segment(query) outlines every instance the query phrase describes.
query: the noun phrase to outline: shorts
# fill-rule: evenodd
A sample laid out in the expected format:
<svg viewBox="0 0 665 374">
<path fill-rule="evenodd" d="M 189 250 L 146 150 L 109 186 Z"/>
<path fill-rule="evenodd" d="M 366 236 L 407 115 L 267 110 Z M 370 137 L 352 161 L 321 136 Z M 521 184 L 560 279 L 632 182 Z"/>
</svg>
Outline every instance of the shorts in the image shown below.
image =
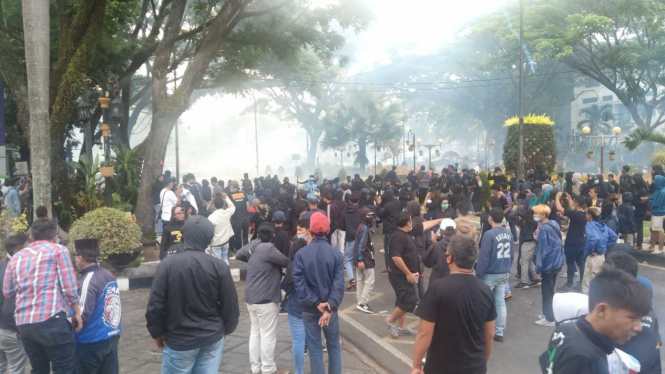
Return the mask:
<svg viewBox="0 0 665 374">
<path fill-rule="evenodd" d="M 401 274 L 391 274 L 389 276 L 390 283 L 396 295 L 396 299 L 395 306 L 404 311 L 412 313 L 415 311 L 418 303 L 418 294 L 416 290 L 417 285 L 409 283 L 407 277 Z"/>
<path fill-rule="evenodd" d="M 651 219 L 650 229 L 653 231 L 662 232 L 663 230 L 663 222 L 665 218 L 665 216 L 652 216 Z"/>
</svg>

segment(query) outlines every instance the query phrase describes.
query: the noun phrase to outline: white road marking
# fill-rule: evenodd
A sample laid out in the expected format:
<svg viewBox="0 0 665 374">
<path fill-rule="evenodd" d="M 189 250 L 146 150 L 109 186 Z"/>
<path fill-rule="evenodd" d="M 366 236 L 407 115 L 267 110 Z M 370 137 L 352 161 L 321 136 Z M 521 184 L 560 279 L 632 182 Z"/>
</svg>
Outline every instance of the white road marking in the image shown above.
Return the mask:
<svg viewBox="0 0 665 374">
<path fill-rule="evenodd" d="M 339 313 L 338 316 L 342 319 L 350 324 L 359 331 L 371 339 L 408 366 L 411 367 L 413 360 L 393 346 L 389 343 L 383 340 L 378 336 L 368 329 L 350 317 L 343 313 Z"/>
</svg>

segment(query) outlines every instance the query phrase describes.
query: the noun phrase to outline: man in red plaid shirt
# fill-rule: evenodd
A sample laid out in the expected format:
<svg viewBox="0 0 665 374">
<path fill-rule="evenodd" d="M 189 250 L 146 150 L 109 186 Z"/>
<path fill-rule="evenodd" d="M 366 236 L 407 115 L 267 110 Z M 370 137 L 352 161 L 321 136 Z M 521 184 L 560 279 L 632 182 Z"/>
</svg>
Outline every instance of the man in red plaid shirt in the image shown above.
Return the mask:
<svg viewBox="0 0 665 374">
<path fill-rule="evenodd" d="M 82 322 L 75 274 L 67 248 L 55 243 L 57 239 L 57 229 L 51 220 L 43 217 L 34 222 L 31 228 L 33 241 L 29 246 L 14 254 L 7 267 L 3 288 L 4 297 L 16 296 L 16 306 L 15 317 L 20 336 L 32 367 L 32 373 L 39 374 L 52 372 L 56 374 L 73 373 L 75 369 L 75 342 L 71 323 L 67 319 L 67 312 L 70 308 L 74 311 L 73 322 L 77 332 L 82 328 Z"/>
</svg>

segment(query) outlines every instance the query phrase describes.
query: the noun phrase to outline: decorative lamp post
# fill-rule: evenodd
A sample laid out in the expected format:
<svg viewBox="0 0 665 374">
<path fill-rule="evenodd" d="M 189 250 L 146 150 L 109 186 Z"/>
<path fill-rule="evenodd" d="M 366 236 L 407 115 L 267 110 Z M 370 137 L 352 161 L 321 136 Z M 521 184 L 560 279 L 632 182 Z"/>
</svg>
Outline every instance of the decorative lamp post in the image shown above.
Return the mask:
<svg viewBox="0 0 665 374">
<path fill-rule="evenodd" d="M 82 122 L 82 126 L 84 130 L 85 144 L 85 151 L 88 156 L 92 161 L 92 136 L 89 122 L 92 116 L 92 107 L 88 100 L 88 93 L 87 89 L 84 89 L 83 94 L 77 106 L 78 118 Z"/>
<path fill-rule="evenodd" d="M 432 168 L 431 154 L 431 150 L 436 147 L 440 148 L 436 150 L 436 155 L 438 156 L 440 155 L 440 151 L 443 141 L 443 139 L 438 139 L 438 144 L 420 144 L 421 142 L 419 138 L 418 140 L 419 146 L 428 148 L 428 168 Z M 424 152 L 422 151 L 424 150 L 420 150 L 420 155 L 422 156 Z"/>
<path fill-rule="evenodd" d="M 409 150 L 414 152 L 413 153 L 413 169 L 415 172 L 416 168 L 416 136 L 412 129 L 409 129 L 409 133 L 408 131 L 407 136 L 408 138 L 410 134 L 411 135 L 411 139 L 413 139 L 413 144 L 411 144 L 411 140 L 410 139 L 406 141 L 406 144 L 409 145 Z M 418 142 L 420 142 L 420 139 L 418 139 Z"/>
<path fill-rule="evenodd" d="M 335 150 L 334 157 L 336 158 L 339 151 L 340 157 L 340 167 L 343 167 L 343 156 L 346 149 L 344 148 L 333 148 L 334 152 Z"/>
<path fill-rule="evenodd" d="M 107 207 L 113 207 L 112 194 L 112 179 L 114 171 L 114 167 L 110 159 L 110 147 L 111 127 L 108 122 L 112 120 L 114 124 L 122 119 L 122 105 L 117 90 L 117 82 L 113 76 L 109 76 L 106 82 L 107 86 L 107 90 L 104 95 L 98 99 L 100 106 L 103 111 L 103 123 L 101 127 L 104 147 L 104 159 L 99 168 L 101 176 L 105 178 L 105 202 Z M 114 97 L 112 100 L 111 93 Z"/>
<path fill-rule="evenodd" d="M 612 140 L 614 138 L 616 143 L 618 136 L 622 130 L 619 126 L 616 126 L 612 129 L 613 135 L 588 135 L 591 131 L 590 127 L 586 126 L 582 130 L 583 134 L 589 138 L 597 140 L 600 146 L 600 171 L 601 175 L 604 174 L 604 145 L 607 140 L 609 140 L 608 145 Z"/>
</svg>

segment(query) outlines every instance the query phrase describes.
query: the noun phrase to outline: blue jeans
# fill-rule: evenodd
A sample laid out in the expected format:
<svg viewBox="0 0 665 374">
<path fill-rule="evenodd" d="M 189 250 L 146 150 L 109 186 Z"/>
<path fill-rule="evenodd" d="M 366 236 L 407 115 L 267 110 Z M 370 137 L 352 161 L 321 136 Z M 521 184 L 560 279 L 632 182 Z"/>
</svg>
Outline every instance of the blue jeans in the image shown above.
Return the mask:
<svg viewBox="0 0 665 374">
<path fill-rule="evenodd" d="M 347 274 L 349 281 L 354 280 L 353 259 L 354 245 L 355 241 L 346 241 L 345 244 L 345 265 Z"/>
<path fill-rule="evenodd" d="M 223 352 L 224 339 L 222 338 L 216 343 L 197 349 L 186 351 L 174 351 L 166 344 L 163 353 L 162 374 L 214 374 L 218 373 L 219 368 Z"/>
<path fill-rule="evenodd" d="M 302 317 L 298 317 L 290 313 L 288 315 L 289 326 L 292 339 L 292 351 L 295 368 L 295 374 L 304 374 L 304 356 L 306 335 L 304 323 Z"/>
<path fill-rule="evenodd" d="M 229 264 L 228 255 L 229 244 L 227 241 L 227 243 L 220 246 L 212 246 L 212 256 L 223 260 L 227 265 Z"/>
<path fill-rule="evenodd" d="M 307 345 L 309 349 L 311 374 L 326 374 L 324 367 L 322 345 L 321 334 L 321 330 L 323 330 L 327 343 L 329 363 L 328 374 L 341 374 L 342 371 L 341 366 L 341 349 L 339 333 L 339 327 L 338 312 L 334 312 L 331 318 L 328 326 L 319 327 L 318 323 L 320 318 L 320 313 L 309 313 L 303 312 L 303 319 L 305 328 Z"/>
<path fill-rule="evenodd" d="M 507 311 L 504 297 L 505 289 L 505 285 L 508 281 L 509 277 L 509 273 L 505 273 L 503 274 L 485 274 L 482 279 L 483 283 L 484 283 L 491 288 L 493 294 L 497 315 L 495 333 L 498 336 L 503 336 L 503 332 L 506 326 L 506 319 Z"/>
<path fill-rule="evenodd" d="M 161 205 L 159 204 L 155 204 L 154 207 L 155 211 L 156 223 L 156 234 L 158 237 L 162 236 L 163 230 L 163 222 L 161 216 L 158 217 L 157 215 L 161 209 Z"/>
<path fill-rule="evenodd" d="M 386 268 L 387 269 L 392 262 L 391 257 L 389 253 L 390 242 L 392 234 L 393 233 L 387 233 L 385 234 L 384 235 L 384 253 Z"/>
</svg>

